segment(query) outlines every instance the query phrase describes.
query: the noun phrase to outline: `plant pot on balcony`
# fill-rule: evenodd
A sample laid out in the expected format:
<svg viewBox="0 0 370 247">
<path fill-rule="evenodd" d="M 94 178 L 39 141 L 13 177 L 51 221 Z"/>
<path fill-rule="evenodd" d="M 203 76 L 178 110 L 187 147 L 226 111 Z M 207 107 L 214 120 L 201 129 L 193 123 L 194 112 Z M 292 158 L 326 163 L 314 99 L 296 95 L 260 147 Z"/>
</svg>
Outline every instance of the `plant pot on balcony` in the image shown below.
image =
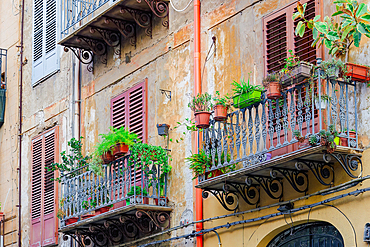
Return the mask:
<svg viewBox="0 0 370 247">
<path fill-rule="evenodd" d="M 304 139 L 299 139 L 298 148 L 300 149 L 305 148 L 310 146 L 309 139 L 304 137 L 301 137 Z"/>
<path fill-rule="evenodd" d="M 168 132 L 170 125 L 166 124 L 157 124 L 157 127 L 158 135 L 163 136 L 169 135 L 168 134 Z"/>
<path fill-rule="evenodd" d="M 78 217 L 74 217 L 70 218 L 65 221 L 66 225 L 72 224 L 77 222 L 78 221 Z"/>
<path fill-rule="evenodd" d="M 311 74 L 312 64 L 304 62 L 301 62 L 300 64 L 295 67 L 288 73 L 283 76 L 281 80 L 282 84 L 282 87 L 285 88 L 294 84 L 297 84 L 308 78 L 310 78 Z"/>
<path fill-rule="evenodd" d="M 161 196 L 161 197 L 159 198 L 163 200 L 154 199 L 156 205 L 159 206 L 157 205 L 162 206 L 166 206 L 164 205 L 159 205 L 159 201 L 160 203 L 162 200 L 162 203 L 164 198 L 167 206 L 169 201 L 168 198 L 168 197 Z"/>
<path fill-rule="evenodd" d="M 194 113 L 195 117 L 195 124 L 197 128 L 201 129 L 208 128 L 210 124 L 209 123 L 211 113 L 209 112 L 196 112 Z"/>
<path fill-rule="evenodd" d="M 340 137 L 340 146 L 348 147 L 348 141 L 347 137 Z"/>
<path fill-rule="evenodd" d="M 134 204 L 138 203 L 139 204 L 149 204 L 149 198 L 145 197 L 137 196 L 135 198 L 135 202 Z M 126 199 L 126 205 L 130 205 L 131 203 L 131 198 L 133 201 L 133 197 Z M 143 198 L 143 200 L 141 199 Z"/>
<path fill-rule="evenodd" d="M 214 119 L 217 121 L 223 121 L 227 119 L 227 111 L 228 107 L 226 106 L 221 105 L 218 105 L 214 106 Z"/>
<path fill-rule="evenodd" d="M 356 131 L 349 131 L 349 137 L 353 139 L 356 139 Z"/>
<path fill-rule="evenodd" d="M 95 214 L 84 214 L 86 215 L 82 215 L 81 218 L 83 220 L 90 218 L 95 216 Z"/>
<path fill-rule="evenodd" d="M 273 99 L 273 100 L 277 99 L 281 97 L 281 86 L 280 82 L 269 82 L 269 84 L 267 88 L 266 87 L 267 91 L 266 95 L 268 99 Z"/>
<path fill-rule="evenodd" d="M 346 65 L 347 71 L 346 76 L 351 77 L 353 81 L 366 82 L 370 80 L 369 68 L 366 66 L 356 64 L 347 62 Z"/>
<path fill-rule="evenodd" d="M 261 97 L 262 91 L 260 90 L 252 90 L 252 91 L 236 96 L 233 97 L 233 103 L 234 107 L 239 108 L 245 108 L 261 101 Z"/>
<path fill-rule="evenodd" d="M 113 148 L 112 153 L 113 151 L 113 156 L 116 158 L 123 156 L 128 153 L 129 149 L 129 146 L 124 143 L 117 143 L 115 147 Z"/>
<path fill-rule="evenodd" d="M 103 214 L 104 213 L 109 211 L 111 207 L 112 206 L 106 206 L 95 210 L 95 215 Z"/>
<path fill-rule="evenodd" d="M 323 110 L 327 108 L 328 99 L 321 98 L 321 100 L 320 102 L 318 97 L 315 97 L 315 105 L 316 109 L 320 109 Z"/>
<path fill-rule="evenodd" d="M 105 152 L 101 157 L 103 161 L 104 164 L 108 164 L 115 160 L 115 159 L 111 152 L 109 151 L 107 152 Z"/>
<path fill-rule="evenodd" d="M 205 178 L 208 179 L 216 177 L 221 175 L 225 173 L 223 172 L 219 169 L 209 172 L 206 172 L 205 174 Z"/>
</svg>

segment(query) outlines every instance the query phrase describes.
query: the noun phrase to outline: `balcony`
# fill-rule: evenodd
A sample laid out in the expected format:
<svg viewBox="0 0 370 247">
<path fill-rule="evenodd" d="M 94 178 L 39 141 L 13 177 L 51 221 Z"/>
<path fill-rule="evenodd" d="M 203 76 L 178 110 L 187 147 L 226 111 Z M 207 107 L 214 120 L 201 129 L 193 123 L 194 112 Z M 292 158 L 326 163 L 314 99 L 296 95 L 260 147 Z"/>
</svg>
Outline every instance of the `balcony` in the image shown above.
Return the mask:
<svg viewBox="0 0 370 247">
<path fill-rule="evenodd" d="M 97 176 L 92 171 L 88 171 L 86 167 L 79 169 L 67 174 L 62 177 L 62 190 L 61 194 L 62 202 L 60 206 L 62 214 L 60 232 L 64 234 L 64 241 L 68 240 L 68 235 L 76 240 L 80 246 L 112 246 L 149 235 L 169 227 L 170 223 L 170 213 L 172 209 L 167 204 L 167 175 L 161 173 L 161 164 L 142 164 L 138 162 L 129 161 L 130 155 L 127 155 L 103 167 L 104 176 Z"/>
<path fill-rule="evenodd" d="M 118 47 L 114 52 L 119 52 L 121 41 L 128 41 L 132 46 L 136 47 L 136 43 L 137 37 L 141 32 L 146 34 L 147 36 L 152 37 L 152 29 L 155 23 L 161 20 L 164 27 L 168 27 L 168 17 L 169 9 L 167 1 L 147 0 L 62 0 L 61 4 L 62 8 L 62 30 L 61 32 L 62 38 L 58 43 L 65 46 L 65 50 L 71 49 L 81 62 L 87 64 L 91 63 L 94 55 L 99 56 L 102 63 L 106 63 L 106 56 L 108 47 Z"/>
<path fill-rule="evenodd" d="M 237 209 L 242 198 L 247 204 L 258 206 L 266 201 L 259 201 L 262 191 L 266 196 L 280 201 L 288 197 L 284 196 L 283 184 L 289 184 L 296 192 L 306 194 L 308 190 L 308 179 L 315 179 L 324 186 L 333 186 L 335 173 L 342 169 L 345 175 L 352 179 L 362 175 L 361 150 L 358 143 L 358 113 L 357 104 L 358 100 L 357 89 L 358 82 L 318 78 L 313 82 L 305 81 L 287 88 L 280 99 L 275 100 L 267 99 L 263 93 L 261 102 L 228 114 L 227 121 L 211 121 L 211 126 L 203 131 L 203 150 L 212 158 L 212 163 L 205 174 L 198 177 L 199 183 L 197 187 L 203 189 L 203 194 L 206 198 L 211 192 L 226 210 L 233 211 Z M 339 133 L 336 148 L 332 149 L 320 141 L 320 130 L 327 130 L 331 124 Z M 214 177 L 206 175 L 231 165 L 236 165 L 236 170 Z M 303 143 L 299 142 L 293 131 L 298 130 L 302 137 Z M 308 139 L 312 135 L 316 135 L 316 143 L 308 143 Z"/>
<path fill-rule="evenodd" d="M 7 50 L 3 49 L 0 48 L 0 127 L 4 124 L 5 118 L 4 119 L 5 113 L 6 96 L 7 78 L 6 74 L 7 68 Z"/>
</svg>

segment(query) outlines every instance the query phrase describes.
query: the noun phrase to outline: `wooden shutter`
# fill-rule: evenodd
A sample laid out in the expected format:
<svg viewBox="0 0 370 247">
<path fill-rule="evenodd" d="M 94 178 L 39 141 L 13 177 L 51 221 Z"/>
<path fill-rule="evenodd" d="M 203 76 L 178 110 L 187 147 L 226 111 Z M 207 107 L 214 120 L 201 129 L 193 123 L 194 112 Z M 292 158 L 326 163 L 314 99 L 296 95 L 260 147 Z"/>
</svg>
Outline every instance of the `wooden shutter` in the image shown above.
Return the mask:
<svg viewBox="0 0 370 247">
<path fill-rule="evenodd" d="M 56 216 L 57 202 L 57 181 L 51 181 L 51 179 L 55 178 L 55 172 L 46 170 L 46 168 L 50 167 L 52 163 L 56 162 L 57 146 L 57 128 L 53 128 L 52 130 L 42 134 L 32 141 L 32 176 L 31 180 L 32 184 L 31 213 L 31 247 L 42 246 L 48 246 L 57 243 L 58 234 L 57 231 L 57 220 Z"/>
<path fill-rule="evenodd" d="M 119 95 L 111 100 L 111 125 L 116 128 L 123 126 L 128 128 L 131 132 L 136 133 L 143 142 L 146 142 L 147 138 L 147 112 L 146 114 L 147 103 L 146 88 L 147 80 L 146 80 Z"/>
<path fill-rule="evenodd" d="M 277 72 L 283 68 L 285 64 L 285 59 L 288 55 L 288 51 L 292 50 L 294 54 L 298 56 L 301 61 L 306 61 L 315 64 L 317 56 L 319 56 L 319 50 L 311 46 L 313 42 L 312 31 L 307 28 L 303 37 L 295 36 L 294 30 L 299 20 L 297 20 L 293 23 L 292 17 L 293 13 L 297 11 L 296 9 L 297 1 L 288 6 L 268 16 L 263 19 L 264 33 L 265 74 L 275 72 Z M 306 14 L 307 19 L 313 18 L 318 12 L 318 0 L 301 0 L 301 3 L 307 3 Z"/>
<path fill-rule="evenodd" d="M 59 62 L 57 54 L 57 7 L 56 0 L 34 0 L 33 17 L 33 54 L 32 77 L 32 84 L 35 85 L 39 81 L 55 71 L 59 68 Z"/>
</svg>

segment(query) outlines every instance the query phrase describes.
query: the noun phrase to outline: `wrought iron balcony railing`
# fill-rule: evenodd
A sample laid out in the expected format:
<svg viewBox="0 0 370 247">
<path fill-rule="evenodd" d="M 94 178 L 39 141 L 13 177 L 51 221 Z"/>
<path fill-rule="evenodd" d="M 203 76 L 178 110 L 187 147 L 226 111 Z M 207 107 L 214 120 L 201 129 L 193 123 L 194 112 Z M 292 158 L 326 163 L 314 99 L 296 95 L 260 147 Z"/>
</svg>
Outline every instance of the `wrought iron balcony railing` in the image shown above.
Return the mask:
<svg viewBox="0 0 370 247">
<path fill-rule="evenodd" d="M 303 137 L 307 138 L 311 135 L 316 135 L 319 145 L 320 138 L 319 131 L 328 128 L 332 123 L 336 128 L 342 141 L 340 145 L 358 149 L 358 119 L 356 82 L 348 82 L 319 77 L 313 82 L 305 82 L 287 89 L 278 100 L 267 99 L 263 93 L 261 102 L 228 114 L 227 121 L 211 121 L 211 126 L 203 131 L 204 148 L 207 155 L 212 156 L 212 165 L 206 172 L 210 172 L 242 161 L 243 167 L 255 166 L 269 159 L 301 149 L 307 148 L 300 144 L 293 134 L 293 130 L 299 130 Z M 201 175 L 198 180 L 201 182 L 207 179 L 205 175 Z M 323 104 L 319 103 L 323 100 Z"/>
<path fill-rule="evenodd" d="M 130 161 L 130 154 L 115 161 L 108 165 L 104 165 L 104 176 L 97 176 L 93 171 L 87 171 L 85 167 L 74 171 L 67 174 L 62 177 L 62 192 L 61 197 L 64 202 L 60 206 L 65 216 L 63 217 L 61 227 L 66 226 L 67 220 L 77 217 L 80 217 L 93 211 L 108 206 L 114 206 L 114 208 L 137 205 L 154 205 L 163 207 L 167 206 L 167 175 L 161 171 L 161 164 L 143 164 L 140 162 Z"/>
</svg>

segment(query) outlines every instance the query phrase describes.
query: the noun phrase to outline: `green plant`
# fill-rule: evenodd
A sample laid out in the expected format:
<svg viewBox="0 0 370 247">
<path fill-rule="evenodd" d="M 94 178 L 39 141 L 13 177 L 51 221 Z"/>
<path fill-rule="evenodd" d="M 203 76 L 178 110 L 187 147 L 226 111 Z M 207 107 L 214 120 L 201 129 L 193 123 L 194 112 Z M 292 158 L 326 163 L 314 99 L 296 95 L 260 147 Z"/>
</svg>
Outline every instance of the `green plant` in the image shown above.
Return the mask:
<svg viewBox="0 0 370 247">
<path fill-rule="evenodd" d="M 221 97 L 219 91 L 216 91 L 216 95 L 213 99 L 214 101 L 214 105 L 221 105 L 228 108 L 230 105 L 230 101 L 229 103 L 230 98 L 228 94 L 224 95 L 226 96 Z"/>
<path fill-rule="evenodd" d="M 189 157 L 188 157 L 184 159 L 190 163 L 189 168 L 192 169 L 195 175 L 193 179 L 197 178 L 198 176 L 206 173 L 206 170 L 211 168 L 212 166 L 212 158 L 211 154 L 207 155 L 204 149 L 200 149 L 198 153 L 199 154 L 193 154 Z M 231 165 L 229 165 L 225 167 L 218 169 L 222 171 L 220 172 L 227 173 L 234 170 L 235 170 L 235 164 Z M 218 155 L 216 155 L 215 160 L 216 165 L 218 162 Z M 222 153 L 221 160 L 224 160 L 224 153 Z M 211 171 L 208 175 L 209 178 L 213 175 Z M 227 159 L 227 161 L 230 161 L 230 158 L 228 154 Z"/>
<path fill-rule="evenodd" d="M 92 197 L 90 197 L 86 200 L 88 201 L 83 201 L 82 203 L 82 207 L 86 210 L 91 208 L 95 208 L 97 206 L 97 202 L 96 199 L 92 199 Z"/>
<path fill-rule="evenodd" d="M 251 85 L 250 82 L 249 77 L 247 83 L 245 83 L 244 79 L 241 79 L 240 83 L 239 83 L 236 81 L 234 81 L 231 85 L 235 87 L 232 89 L 234 93 L 233 96 L 235 97 L 248 93 L 255 91 L 263 91 L 264 89 L 259 85 Z"/>
<path fill-rule="evenodd" d="M 337 71 L 342 75 L 344 80 L 346 80 L 348 79 L 346 75 L 347 71 L 347 66 L 340 60 L 330 59 L 332 60 L 323 61 L 321 64 L 321 68 L 324 72 L 324 75 L 328 76 L 326 77 L 339 76 L 335 74 Z"/>
<path fill-rule="evenodd" d="M 285 64 L 283 68 L 284 69 L 281 69 L 279 73 L 283 75 L 289 73 L 294 67 L 298 66 L 301 62 L 299 59 L 299 57 L 294 54 L 292 50 L 288 50 L 289 55 L 288 57 L 283 60 L 285 60 Z"/>
<path fill-rule="evenodd" d="M 277 72 L 273 72 L 273 73 L 266 74 L 268 75 L 263 79 L 262 84 L 265 88 L 269 86 L 270 82 L 280 82 L 281 78 L 282 78 L 282 74 Z"/>
<path fill-rule="evenodd" d="M 102 140 L 96 144 L 94 154 L 96 156 L 100 156 L 107 152 L 113 152 L 115 145 L 119 143 L 123 143 L 129 146 L 133 145 L 135 140 L 139 139 L 137 135 L 138 134 L 132 133 L 127 130 L 122 126 L 121 128 L 117 129 L 113 127 L 108 128 L 110 131 L 106 134 L 99 134 L 102 138 Z"/>
<path fill-rule="evenodd" d="M 338 132 L 335 128 L 335 125 L 332 124 L 328 126 L 328 130 L 320 130 L 319 135 L 321 139 L 321 145 L 329 147 L 328 148 L 328 152 L 331 153 L 336 149 L 336 145 L 334 140 L 338 137 Z"/>
<path fill-rule="evenodd" d="M 142 190 L 141 186 L 131 186 L 130 190 L 127 194 L 127 196 L 140 195 L 147 196 L 148 194 L 148 193 L 144 187 Z"/>
<path fill-rule="evenodd" d="M 53 163 L 48 167 L 46 167 L 47 171 L 60 171 L 61 173 L 66 172 L 70 172 L 73 170 L 78 169 L 87 165 L 90 158 L 91 157 L 87 155 L 85 156 L 82 155 L 82 141 L 83 137 L 79 137 L 81 138 L 78 140 L 74 138 L 72 138 L 68 143 L 69 148 L 70 146 L 70 154 L 66 154 L 66 151 L 62 151 L 60 154 L 62 159 L 62 163 Z M 73 177 L 78 174 L 75 173 L 77 172 L 71 172 L 73 173 L 69 173 L 69 177 Z M 55 181 L 61 182 L 61 174 L 58 178 L 55 179 L 51 179 L 52 181 L 57 180 Z"/>
<path fill-rule="evenodd" d="M 212 102 L 212 96 L 206 92 L 207 93 L 201 94 L 196 95 L 198 96 L 193 97 L 192 101 L 188 104 L 188 106 L 192 111 L 197 112 L 209 112 L 211 111 L 213 106 L 211 100 Z"/>
<path fill-rule="evenodd" d="M 315 135 L 310 135 L 309 140 L 310 145 L 312 145 L 312 146 L 317 144 L 318 140 L 317 136 Z"/>
<path fill-rule="evenodd" d="M 296 35 L 303 37 L 306 27 L 312 30 L 314 41 L 312 45 L 314 47 L 318 44 L 319 46 L 324 45 L 329 50 L 329 54 L 336 56 L 346 55 L 345 61 L 348 61 L 348 52 L 351 45 L 353 44 L 358 48 L 363 34 L 364 35 L 369 38 L 370 36 L 370 25 L 368 24 L 370 20 L 370 16 L 367 5 L 363 3 L 359 3 L 355 0 L 337 0 L 333 2 L 336 6 L 336 12 L 331 15 L 331 17 L 325 16 L 323 21 L 320 21 L 320 15 L 315 16 L 313 19 L 306 19 L 305 12 L 308 3 L 302 5 L 299 1 L 297 4 L 297 12 L 293 14 L 293 21 L 299 18 L 303 18 L 298 23 L 295 30 Z M 335 16 L 339 16 L 341 21 L 339 22 L 335 22 Z"/>
<path fill-rule="evenodd" d="M 301 130 L 293 130 L 293 134 L 297 139 L 298 141 L 302 143 L 302 141 L 303 143 L 305 139 L 304 135 L 303 137 L 300 131 Z"/>
</svg>

